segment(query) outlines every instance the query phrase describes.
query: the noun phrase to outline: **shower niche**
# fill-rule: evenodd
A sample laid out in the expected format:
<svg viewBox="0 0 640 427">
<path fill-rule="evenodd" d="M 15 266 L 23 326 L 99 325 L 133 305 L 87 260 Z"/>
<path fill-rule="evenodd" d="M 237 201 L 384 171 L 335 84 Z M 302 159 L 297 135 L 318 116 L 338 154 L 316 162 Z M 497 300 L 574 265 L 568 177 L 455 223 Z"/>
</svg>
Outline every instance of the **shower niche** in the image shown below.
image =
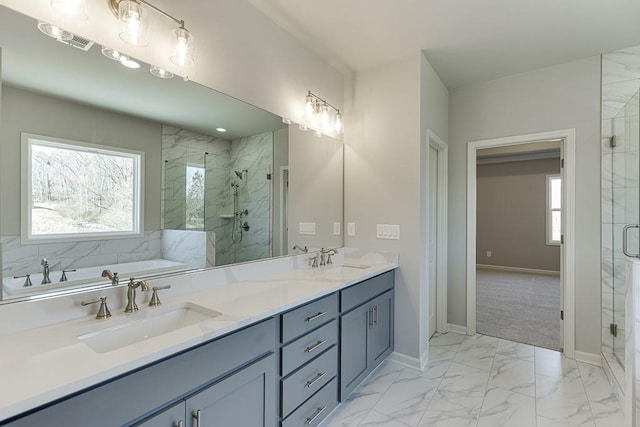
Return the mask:
<svg viewBox="0 0 640 427">
<path fill-rule="evenodd" d="M 219 138 L 180 128 L 163 125 L 163 189 L 162 193 L 163 229 L 202 231 L 210 232 L 215 240 L 215 266 L 231 264 L 266 258 L 275 255 L 272 250 L 274 216 L 272 207 L 273 201 L 272 171 L 274 166 L 282 167 L 287 165 L 274 165 L 274 144 L 287 144 L 286 138 L 274 138 L 274 131 L 230 140 Z M 279 133 L 286 136 L 286 130 Z"/>
</svg>

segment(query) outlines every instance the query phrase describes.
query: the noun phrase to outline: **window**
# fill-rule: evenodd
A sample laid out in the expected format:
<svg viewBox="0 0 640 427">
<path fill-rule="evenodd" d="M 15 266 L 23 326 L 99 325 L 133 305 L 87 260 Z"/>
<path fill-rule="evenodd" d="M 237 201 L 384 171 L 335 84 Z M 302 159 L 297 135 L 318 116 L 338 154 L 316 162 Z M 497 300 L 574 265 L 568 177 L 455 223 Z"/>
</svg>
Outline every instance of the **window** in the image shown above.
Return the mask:
<svg viewBox="0 0 640 427">
<path fill-rule="evenodd" d="M 561 177 L 557 175 L 547 175 L 547 182 L 547 235 L 546 239 L 548 245 L 557 245 L 561 243 L 562 229 L 562 184 Z"/>
<path fill-rule="evenodd" d="M 143 153 L 129 150 L 27 134 L 22 134 L 22 243 L 81 240 L 140 236 L 142 227 L 142 171 Z"/>
</svg>

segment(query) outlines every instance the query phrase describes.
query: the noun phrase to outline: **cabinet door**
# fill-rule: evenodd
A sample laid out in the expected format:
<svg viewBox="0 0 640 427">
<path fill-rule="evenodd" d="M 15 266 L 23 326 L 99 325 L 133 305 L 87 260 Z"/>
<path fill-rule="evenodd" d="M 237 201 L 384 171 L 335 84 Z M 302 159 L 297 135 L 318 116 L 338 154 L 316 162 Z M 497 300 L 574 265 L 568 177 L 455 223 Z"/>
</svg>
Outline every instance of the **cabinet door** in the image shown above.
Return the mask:
<svg viewBox="0 0 640 427">
<path fill-rule="evenodd" d="M 369 343 L 370 347 L 369 356 L 369 369 L 373 371 L 393 350 L 393 321 L 394 317 L 393 312 L 393 291 L 389 291 L 376 298 L 371 302 L 372 308 L 373 326 L 370 330 L 370 336 Z"/>
<path fill-rule="evenodd" d="M 271 355 L 214 384 L 201 392 L 186 400 L 186 414 L 189 421 L 186 425 L 196 427 L 236 427 L 240 426 L 263 427 L 274 427 L 276 422 L 276 404 L 275 400 L 276 390 L 275 382 L 276 370 L 275 356 Z"/>
<path fill-rule="evenodd" d="M 368 375 L 369 371 L 368 334 L 369 329 L 372 327 L 372 322 L 370 310 L 370 305 L 364 304 L 341 317 L 341 351 L 340 360 L 341 364 L 340 383 L 340 401 L 344 400 L 355 387 Z"/>
<path fill-rule="evenodd" d="M 165 410 L 141 423 L 136 425 L 136 427 L 187 427 L 185 420 L 185 405 L 184 401 L 179 401 L 181 402 Z"/>
</svg>

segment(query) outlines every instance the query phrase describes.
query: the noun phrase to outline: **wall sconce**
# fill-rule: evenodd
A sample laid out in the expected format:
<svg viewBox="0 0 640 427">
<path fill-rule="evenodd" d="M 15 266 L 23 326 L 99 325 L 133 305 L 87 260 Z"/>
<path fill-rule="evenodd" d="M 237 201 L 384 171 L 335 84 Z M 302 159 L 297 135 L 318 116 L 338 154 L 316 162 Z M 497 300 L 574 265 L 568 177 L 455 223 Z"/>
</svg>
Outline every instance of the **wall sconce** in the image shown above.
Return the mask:
<svg viewBox="0 0 640 427">
<path fill-rule="evenodd" d="M 338 134 L 343 134 L 344 128 L 343 117 L 339 109 L 328 103 L 328 102 L 309 91 L 305 99 L 305 111 L 306 119 L 310 127 L 316 128 L 319 127 L 325 130 L 332 128 Z M 306 130 L 307 126 L 303 125 L 300 126 L 301 130 Z M 320 132 L 316 131 L 315 136 L 321 136 Z"/>
</svg>

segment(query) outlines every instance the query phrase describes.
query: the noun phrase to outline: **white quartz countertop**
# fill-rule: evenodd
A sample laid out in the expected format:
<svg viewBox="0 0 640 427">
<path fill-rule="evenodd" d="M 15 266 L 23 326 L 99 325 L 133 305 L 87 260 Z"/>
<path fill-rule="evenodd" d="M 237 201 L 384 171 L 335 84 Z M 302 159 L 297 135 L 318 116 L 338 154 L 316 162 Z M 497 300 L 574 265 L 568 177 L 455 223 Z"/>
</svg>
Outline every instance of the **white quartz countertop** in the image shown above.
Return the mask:
<svg viewBox="0 0 640 427">
<path fill-rule="evenodd" d="M 96 320 L 93 315 L 43 326 L 2 336 L 2 348 L 0 352 L 0 377 L 3 385 L 0 389 L 0 421 L 22 413 L 119 375 L 167 357 L 175 353 L 221 336 L 385 272 L 398 267 L 397 263 L 389 262 L 365 268 L 344 268 L 337 266 L 292 269 L 249 280 L 228 284 L 210 283 L 204 290 L 178 295 L 169 295 L 162 299 L 162 308 L 186 302 L 223 313 L 217 317 L 132 344 L 110 352 L 98 353 L 76 338 L 82 331 L 97 325 L 121 321 L 129 316 L 120 310 L 111 309 L 113 316 L 106 320 Z M 157 309 L 140 303 L 141 297 L 138 292 L 140 312 Z"/>
</svg>

